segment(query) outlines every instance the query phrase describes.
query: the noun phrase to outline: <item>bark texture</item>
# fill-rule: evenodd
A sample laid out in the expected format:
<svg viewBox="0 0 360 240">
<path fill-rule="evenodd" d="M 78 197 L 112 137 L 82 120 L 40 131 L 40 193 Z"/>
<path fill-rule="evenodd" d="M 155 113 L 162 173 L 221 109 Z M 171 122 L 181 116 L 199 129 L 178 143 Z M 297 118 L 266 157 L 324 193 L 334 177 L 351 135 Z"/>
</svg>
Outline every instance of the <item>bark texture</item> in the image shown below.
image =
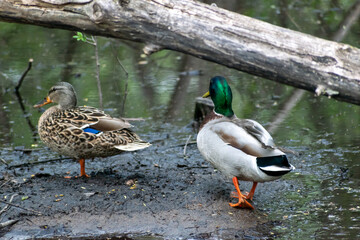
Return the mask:
<svg viewBox="0 0 360 240">
<path fill-rule="evenodd" d="M 23 0 L 0 0 L 0 20 L 3 21 L 32 24 L 48 27 L 79 31 L 91 34 L 123 39 L 140 42 L 147 44 L 144 50 L 148 53 L 162 49 L 169 49 L 189 54 L 255 75 L 314 92 L 318 95 L 325 95 L 344 101 L 360 105 L 360 49 L 344 44 L 329 41 L 298 32 L 276 26 L 213 6 L 190 0 L 176 1 L 172 0 Z"/>
</svg>

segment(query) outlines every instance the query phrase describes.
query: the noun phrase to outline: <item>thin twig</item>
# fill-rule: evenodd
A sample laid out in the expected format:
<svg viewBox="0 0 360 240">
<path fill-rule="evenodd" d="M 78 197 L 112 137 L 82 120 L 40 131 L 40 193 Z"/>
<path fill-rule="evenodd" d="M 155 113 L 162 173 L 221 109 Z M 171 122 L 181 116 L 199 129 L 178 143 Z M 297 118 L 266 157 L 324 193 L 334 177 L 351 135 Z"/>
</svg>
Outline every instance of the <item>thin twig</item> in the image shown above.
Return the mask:
<svg viewBox="0 0 360 240">
<path fill-rule="evenodd" d="M 296 89 L 286 102 L 273 119 L 268 130 L 270 133 L 274 133 L 280 125 L 288 116 L 291 111 L 297 104 L 302 98 L 306 90 L 300 89 Z M 342 41 L 348 32 L 351 27 L 356 21 L 359 17 L 360 13 L 360 0 L 358 0 L 350 9 L 349 15 L 345 18 L 332 38 L 332 40 L 338 42 Z M 285 12 L 290 21 L 296 26 L 299 31 L 302 31 L 302 29 L 287 12 Z M 287 150 L 288 152 L 292 150 Z M 296 152 L 293 154 L 297 154 Z"/>
<path fill-rule="evenodd" d="M 344 39 L 348 32 L 351 28 L 354 23 L 358 22 L 358 20 L 360 13 L 360 0 L 358 0 L 349 8 L 349 12 L 347 13 L 345 18 L 342 21 L 339 26 L 337 31 L 335 33 L 331 38 L 333 40 L 337 42 L 341 42 Z"/>
<path fill-rule="evenodd" d="M 8 168 L 9 164 L 2 158 L 0 158 L 0 161 L 6 165 Z"/>
<path fill-rule="evenodd" d="M 2 203 L 10 205 L 21 209 L 35 213 L 39 215 L 43 215 L 41 212 L 30 209 L 20 206 L 16 204 L 11 203 L 0 199 L 0 203 L 1 201 Z"/>
<path fill-rule="evenodd" d="M 119 58 L 115 55 L 116 58 L 119 64 L 125 73 L 126 77 L 127 80 L 129 75 L 125 68 L 122 64 Z"/>
<path fill-rule="evenodd" d="M 283 121 L 287 118 L 291 111 L 298 103 L 302 98 L 305 92 L 305 90 L 301 89 L 294 89 L 293 93 L 291 95 L 285 102 L 283 106 L 280 108 L 276 114 L 267 130 L 268 130 L 268 132 L 272 134 L 275 133 L 278 128 Z"/>
<path fill-rule="evenodd" d="M 56 159 L 51 159 L 43 161 L 36 162 L 30 163 L 25 163 L 14 165 L 10 165 L 8 168 L 10 169 L 22 167 L 26 166 L 35 165 L 51 162 L 65 160 L 74 160 L 71 158 L 54 158 Z"/>
<path fill-rule="evenodd" d="M 23 113 L 23 116 L 25 116 L 25 118 L 29 126 L 32 133 L 33 133 L 33 137 L 36 142 L 36 140 L 35 136 L 37 135 L 36 133 L 36 129 L 32 122 L 23 102 L 23 100 L 20 92 L 16 90 L 15 93 L 16 96 L 21 109 Z"/>
<path fill-rule="evenodd" d="M 27 69 L 25 70 L 18 82 L 17 86 L 15 87 L 15 91 L 18 92 L 21 86 L 23 81 L 27 74 L 30 70 L 32 66 L 33 59 L 31 57 L 29 60 Z"/>
<path fill-rule="evenodd" d="M 19 90 L 21 86 L 23 81 L 30 70 L 32 66 L 33 59 L 29 59 L 28 66 L 26 70 L 24 72 L 19 80 L 17 85 L 15 88 L 15 94 L 22 110 L 26 120 L 30 128 L 31 132 L 33 132 L 33 136 L 37 135 L 36 134 L 36 129 L 32 123 L 30 118 L 26 110 L 20 93 Z"/>
<path fill-rule="evenodd" d="M 94 38 L 92 35 L 91 38 L 87 37 L 84 33 L 83 37 L 84 35 L 85 41 L 83 41 L 91 45 L 95 46 L 96 44 L 95 40 L 94 42 Z"/>
<path fill-rule="evenodd" d="M 112 45 L 113 51 L 113 53 L 117 60 L 119 64 L 125 73 L 126 76 L 125 81 L 125 86 L 123 100 L 122 102 L 121 113 L 120 115 L 122 116 L 124 112 L 125 104 L 128 93 L 128 78 L 129 74 L 126 70 L 124 66 L 122 64 L 120 60 L 116 54 L 115 53 L 114 48 Z"/>
<path fill-rule="evenodd" d="M 193 135 L 189 135 L 189 136 L 185 144 L 183 153 L 184 157 L 186 156 L 186 152 L 187 146 L 192 136 Z"/>
<path fill-rule="evenodd" d="M 99 95 L 99 106 L 102 111 L 103 109 L 103 99 L 101 86 L 100 77 L 100 64 L 99 60 L 98 49 L 97 38 L 93 36 L 91 36 L 93 42 L 95 47 L 95 51 L 96 69 L 96 76 L 97 84 Z"/>
<path fill-rule="evenodd" d="M 14 224 L 18 222 L 20 220 L 16 219 L 18 220 L 9 220 L 5 222 L 1 223 L 0 224 L 0 228 L 3 228 Z"/>
<path fill-rule="evenodd" d="M 187 144 L 177 144 L 179 145 L 166 146 L 166 148 L 172 148 L 183 147 Z M 152 141 L 152 143 L 163 142 L 167 140 L 168 139 L 158 139 L 160 140 L 156 140 Z M 189 141 L 187 145 L 187 146 L 192 145 L 194 145 L 198 143 L 195 141 Z"/>
<path fill-rule="evenodd" d="M 116 58 L 118 62 L 122 68 L 125 72 L 126 76 L 125 81 L 124 94 L 122 104 L 121 111 L 121 115 L 125 114 L 124 113 L 125 103 L 127 98 L 128 92 L 128 75 L 129 75 L 128 73 L 123 66 L 120 61 L 118 57 L 116 55 Z"/>
<path fill-rule="evenodd" d="M 0 189 L 7 184 L 10 180 L 6 180 L 5 182 L 0 185 Z"/>
<path fill-rule="evenodd" d="M 7 211 L 9 207 L 9 204 L 8 204 L 1 210 L 0 211 L 0 215 Z M 10 199 L 8 203 L 11 203 L 12 202 L 14 197 L 18 195 L 19 194 L 13 194 Z"/>
<path fill-rule="evenodd" d="M 187 144 L 179 144 L 177 145 L 169 146 L 168 148 L 183 147 Z M 197 144 L 197 142 L 195 141 L 189 141 L 187 145 L 187 146 Z"/>
</svg>

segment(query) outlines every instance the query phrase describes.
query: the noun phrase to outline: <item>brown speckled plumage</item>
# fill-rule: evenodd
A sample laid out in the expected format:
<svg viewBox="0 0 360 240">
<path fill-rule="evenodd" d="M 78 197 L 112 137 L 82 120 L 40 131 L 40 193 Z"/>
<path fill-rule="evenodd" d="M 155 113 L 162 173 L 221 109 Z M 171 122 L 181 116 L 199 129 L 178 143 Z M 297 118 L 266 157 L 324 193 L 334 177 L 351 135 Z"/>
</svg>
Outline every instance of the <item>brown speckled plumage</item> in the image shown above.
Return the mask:
<svg viewBox="0 0 360 240">
<path fill-rule="evenodd" d="M 138 135 L 128 128 L 132 126 L 126 121 L 119 118 L 114 118 L 95 108 L 91 107 L 76 107 L 76 93 L 70 84 L 65 82 L 60 82 L 51 88 L 48 95 L 42 104 L 35 105 L 35 107 L 39 107 L 51 102 L 56 102 L 60 105 L 53 106 L 46 110 L 39 119 L 38 128 L 39 135 L 42 141 L 51 149 L 63 155 L 79 159 L 110 156 L 118 154 L 124 151 L 134 151 L 148 147 L 150 144 L 140 139 Z M 86 128 L 91 128 L 92 132 L 87 131 Z"/>
</svg>

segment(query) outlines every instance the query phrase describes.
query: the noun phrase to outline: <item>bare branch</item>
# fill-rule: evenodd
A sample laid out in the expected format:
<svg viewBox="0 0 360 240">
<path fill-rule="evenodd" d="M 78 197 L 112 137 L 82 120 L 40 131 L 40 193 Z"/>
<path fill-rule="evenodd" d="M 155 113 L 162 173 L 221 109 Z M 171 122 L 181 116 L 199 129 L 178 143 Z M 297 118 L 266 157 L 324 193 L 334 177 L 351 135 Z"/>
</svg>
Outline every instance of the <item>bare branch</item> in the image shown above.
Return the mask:
<svg viewBox="0 0 360 240">
<path fill-rule="evenodd" d="M 1 223 L 0 224 L 0 228 L 4 228 L 5 227 L 10 226 L 18 222 L 20 220 L 8 220 L 8 221 Z"/>
<path fill-rule="evenodd" d="M 7 204 L 11 206 L 13 206 L 27 211 L 32 212 L 38 215 L 43 215 L 41 212 L 30 209 L 20 206 L 16 204 L 11 203 L 0 199 L 0 202 Z"/>
<path fill-rule="evenodd" d="M 9 205 L 13 200 L 14 197 L 18 195 L 19 194 L 13 194 L 10 199 L 7 205 L 1 210 L 0 211 L 0 215 L 7 211 L 9 209 Z"/>
</svg>

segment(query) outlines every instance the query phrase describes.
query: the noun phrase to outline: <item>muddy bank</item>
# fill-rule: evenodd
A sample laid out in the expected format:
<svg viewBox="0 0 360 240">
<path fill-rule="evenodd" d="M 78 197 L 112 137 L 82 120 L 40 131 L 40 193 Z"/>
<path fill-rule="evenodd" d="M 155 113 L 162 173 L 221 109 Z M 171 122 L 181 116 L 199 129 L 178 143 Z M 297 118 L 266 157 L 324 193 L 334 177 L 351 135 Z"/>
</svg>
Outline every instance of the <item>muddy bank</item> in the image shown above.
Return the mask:
<svg viewBox="0 0 360 240">
<path fill-rule="evenodd" d="M 150 236 L 150 239 L 168 239 L 183 238 L 206 239 L 218 238 L 225 239 L 243 238 L 256 239 L 267 239 L 275 236 L 271 229 L 275 223 L 267 221 L 267 210 L 262 208 L 262 201 L 278 201 L 281 197 L 276 195 L 278 189 L 290 187 L 283 181 L 261 184 L 257 190 L 254 201 L 255 211 L 231 208 L 228 204 L 233 185 L 203 160 L 194 144 L 187 146 L 187 158 L 182 157 L 183 147 L 166 147 L 154 144 L 151 148 L 135 153 L 128 153 L 101 160 L 95 159 L 86 163 L 87 169 L 92 178 L 81 178 L 63 179 L 68 167 L 72 176 L 78 174 L 79 167 L 77 163 L 71 160 L 65 160 L 2 170 L 1 197 L 8 200 L 14 194 L 18 194 L 14 198 L 13 203 L 25 208 L 42 212 L 40 217 L 33 212 L 13 207 L 2 215 L 2 220 L 19 219 L 20 221 L 11 227 L 1 229 L 1 236 L 6 239 L 50 238 L 57 237 L 88 237 L 92 238 L 97 236 L 101 239 L 106 237 L 126 236 L 131 239 L 140 239 L 144 236 Z M 47 148 L 35 153 L 15 153 L 25 162 L 35 154 L 46 154 Z M 242 184 L 248 191 L 250 184 Z"/>
</svg>

